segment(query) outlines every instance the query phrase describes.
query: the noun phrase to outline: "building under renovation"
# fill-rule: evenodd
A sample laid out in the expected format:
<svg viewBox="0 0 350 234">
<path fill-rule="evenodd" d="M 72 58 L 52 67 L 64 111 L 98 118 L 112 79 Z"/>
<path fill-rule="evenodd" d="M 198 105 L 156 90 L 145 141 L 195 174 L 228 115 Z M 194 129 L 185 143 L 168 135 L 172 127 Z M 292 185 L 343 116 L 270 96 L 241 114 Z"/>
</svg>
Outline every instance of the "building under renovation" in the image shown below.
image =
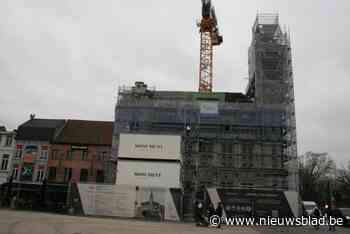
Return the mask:
<svg viewBox="0 0 350 234">
<path fill-rule="evenodd" d="M 182 157 L 180 179 L 183 192 L 183 212 L 185 219 L 192 211 L 192 205 L 195 199 L 207 200 L 208 195 L 213 202 L 215 196 L 219 196 L 224 203 L 226 212 L 243 215 L 253 214 L 257 216 L 287 214 L 285 196 L 281 195 L 286 191 L 297 191 L 298 187 L 297 173 L 290 164 L 297 156 L 296 127 L 294 102 L 292 58 L 289 35 L 281 29 L 277 15 L 258 15 L 252 29 L 252 41 L 249 50 L 249 80 L 245 93 L 227 92 L 200 92 L 158 91 L 141 82 L 136 82 L 134 87 L 120 87 L 115 113 L 114 137 L 112 150 L 116 159 L 124 156 L 118 155 L 119 137 L 123 134 L 174 135 L 181 136 L 181 151 Z M 216 189 L 215 195 L 210 194 L 211 189 Z"/>
</svg>

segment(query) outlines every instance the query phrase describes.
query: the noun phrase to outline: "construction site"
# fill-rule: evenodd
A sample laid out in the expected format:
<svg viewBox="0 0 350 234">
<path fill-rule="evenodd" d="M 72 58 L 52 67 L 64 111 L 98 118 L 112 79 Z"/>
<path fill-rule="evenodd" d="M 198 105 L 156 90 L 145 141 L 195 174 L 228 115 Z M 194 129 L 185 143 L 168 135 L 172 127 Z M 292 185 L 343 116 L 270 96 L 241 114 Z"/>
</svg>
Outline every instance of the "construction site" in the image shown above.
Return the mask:
<svg viewBox="0 0 350 234">
<path fill-rule="evenodd" d="M 224 42 L 220 33 L 214 7 L 210 1 L 202 1 L 202 21 L 198 24 L 200 33 L 200 63 L 198 91 L 189 92 L 173 91 L 159 91 L 143 82 L 136 82 L 133 87 L 119 86 L 118 98 L 115 110 L 112 155 L 116 161 L 125 156 L 119 154 L 120 135 L 125 134 L 173 135 L 181 136 L 181 154 L 180 185 L 182 192 L 182 215 L 185 220 L 192 215 L 194 201 L 201 200 L 222 201 L 226 210 L 236 215 L 273 216 L 287 216 L 292 209 L 295 216 L 298 204 L 291 205 L 288 199 L 287 191 L 298 194 L 298 173 L 295 166 L 297 155 L 296 126 L 292 58 L 289 33 L 281 29 L 278 14 L 258 14 L 252 29 L 252 39 L 249 49 L 249 78 L 245 92 L 213 92 L 213 58 L 214 48 Z"/>
</svg>

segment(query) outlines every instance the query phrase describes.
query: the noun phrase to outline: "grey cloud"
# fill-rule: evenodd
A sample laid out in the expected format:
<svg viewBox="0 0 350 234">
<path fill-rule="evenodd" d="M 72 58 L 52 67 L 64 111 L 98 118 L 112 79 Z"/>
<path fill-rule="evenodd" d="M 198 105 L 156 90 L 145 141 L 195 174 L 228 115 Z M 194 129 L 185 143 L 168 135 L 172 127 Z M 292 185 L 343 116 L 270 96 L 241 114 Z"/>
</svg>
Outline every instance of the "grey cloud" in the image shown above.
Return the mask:
<svg viewBox="0 0 350 234">
<path fill-rule="evenodd" d="M 122 1 L 65 0 L 57 1 L 35 0 L 31 1 L 19 0 L 5 0 L 0 2 L 0 85 L 1 89 L 0 106 L 0 124 L 5 124 L 12 128 L 25 121 L 32 112 L 43 118 L 72 118 L 112 120 L 118 85 L 132 85 L 135 80 L 142 80 L 161 89 L 196 90 L 198 86 L 199 36 L 195 23 L 200 16 L 200 1 L 182 1 L 160 0 L 144 1 L 132 0 Z M 295 82 L 299 148 L 299 154 L 309 150 L 318 151 L 327 151 L 341 162 L 347 160 L 350 149 L 346 135 L 346 129 L 350 129 L 348 121 L 350 115 L 348 105 L 350 98 L 348 90 L 350 69 L 348 55 L 350 51 L 348 44 L 350 37 L 348 30 L 350 22 L 349 16 L 350 2 L 346 0 L 275 1 L 271 0 L 229 1 L 215 0 L 220 29 L 224 36 L 223 47 L 216 48 L 214 69 L 215 73 L 214 88 L 217 91 L 243 92 L 246 85 L 247 67 L 247 52 L 251 39 L 251 28 L 257 12 L 275 12 L 280 14 L 281 25 L 286 24 L 291 30 Z"/>
</svg>

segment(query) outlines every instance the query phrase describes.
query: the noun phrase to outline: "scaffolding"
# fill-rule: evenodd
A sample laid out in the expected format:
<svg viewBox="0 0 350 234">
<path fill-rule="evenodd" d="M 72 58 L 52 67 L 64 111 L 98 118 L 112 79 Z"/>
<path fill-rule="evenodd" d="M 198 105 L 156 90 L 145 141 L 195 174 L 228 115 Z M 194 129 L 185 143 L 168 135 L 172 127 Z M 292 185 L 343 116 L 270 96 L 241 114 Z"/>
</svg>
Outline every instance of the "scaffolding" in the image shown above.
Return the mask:
<svg viewBox="0 0 350 234">
<path fill-rule="evenodd" d="M 120 133 L 174 134 L 182 136 L 183 143 L 182 148 L 183 157 L 182 176 L 182 185 L 185 192 L 184 197 L 185 207 L 192 207 L 193 196 L 204 187 L 228 188 L 233 189 L 248 189 L 287 190 L 289 185 L 287 181 L 288 173 L 285 163 L 297 157 L 296 131 L 293 76 L 289 35 L 280 29 L 278 15 L 258 15 L 253 28 L 253 38 L 249 53 L 249 79 L 246 94 L 236 93 L 221 93 L 217 92 L 209 93 L 165 91 L 158 91 L 139 82 L 133 87 L 120 87 L 116 107 L 114 136 L 117 142 Z M 217 112 L 208 114 L 202 111 L 202 105 L 209 102 L 214 108 Z M 119 145 L 113 144 L 115 149 Z"/>
<path fill-rule="evenodd" d="M 284 123 L 284 153 L 285 161 L 297 160 L 297 140 L 295 110 L 294 89 L 294 83 L 290 37 L 289 33 L 282 30 L 279 24 L 279 16 L 276 14 L 258 14 L 253 27 L 253 38 L 251 46 L 249 50 L 249 80 L 246 92 L 248 96 L 258 103 L 279 105 L 284 107 L 284 115 L 283 119 Z M 297 189 L 297 183 L 293 189 Z"/>
</svg>

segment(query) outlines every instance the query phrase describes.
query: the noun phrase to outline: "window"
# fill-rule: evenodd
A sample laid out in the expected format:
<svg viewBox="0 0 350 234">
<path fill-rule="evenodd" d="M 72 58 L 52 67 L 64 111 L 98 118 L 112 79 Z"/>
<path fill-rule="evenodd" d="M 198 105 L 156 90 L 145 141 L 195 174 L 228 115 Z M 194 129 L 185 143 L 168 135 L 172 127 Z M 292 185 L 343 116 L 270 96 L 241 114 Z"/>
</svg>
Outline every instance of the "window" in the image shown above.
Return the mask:
<svg viewBox="0 0 350 234">
<path fill-rule="evenodd" d="M 224 167 L 232 167 L 233 161 L 232 155 L 223 155 L 222 158 L 222 162 Z"/>
<path fill-rule="evenodd" d="M 242 168 L 246 168 L 248 164 L 247 159 L 248 158 L 244 155 L 242 155 L 241 158 L 241 166 Z"/>
<path fill-rule="evenodd" d="M 105 161 L 107 160 L 107 152 L 102 152 L 102 160 Z"/>
<path fill-rule="evenodd" d="M 271 147 L 271 152 L 273 156 L 275 156 L 277 152 L 276 151 L 276 147 L 277 146 L 273 145 Z"/>
<path fill-rule="evenodd" d="M 58 150 L 52 150 L 51 156 L 51 160 L 58 160 Z"/>
<path fill-rule="evenodd" d="M 279 164 L 278 166 L 279 160 L 276 158 L 272 158 L 272 168 L 279 168 Z"/>
<path fill-rule="evenodd" d="M 229 143 L 222 143 L 222 151 L 223 153 L 227 153 L 232 154 L 233 152 L 233 144 Z"/>
<path fill-rule="evenodd" d="M 69 182 L 71 180 L 72 176 L 72 168 L 64 168 L 64 182 Z"/>
<path fill-rule="evenodd" d="M 209 142 L 199 142 L 199 152 L 213 152 L 213 144 Z"/>
<path fill-rule="evenodd" d="M 43 160 L 47 160 L 48 156 L 48 151 L 41 151 L 40 159 Z"/>
<path fill-rule="evenodd" d="M 80 181 L 83 182 L 87 182 L 88 176 L 88 169 L 83 168 L 83 169 L 80 170 Z"/>
<path fill-rule="evenodd" d="M 265 155 L 271 155 L 272 153 L 272 149 L 271 145 L 266 145 L 266 144 L 262 146 L 262 154 Z"/>
<path fill-rule="evenodd" d="M 42 182 L 44 179 L 45 173 L 44 175 L 44 170 L 42 169 L 38 169 L 36 177 L 36 182 Z"/>
<path fill-rule="evenodd" d="M 48 158 L 48 146 L 41 146 L 40 159 L 41 160 L 47 160 Z"/>
<path fill-rule="evenodd" d="M 81 160 L 85 161 L 88 160 L 88 152 L 86 150 L 82 150 L 84 151 L 81 151 Z"/>
<path fill-rule="evenodd" d="M 55 180 L 56 179 L 56 175 L 57 171 L 56 167 L 49 167 L 49 171 L 48 178 L 50 180 Z"/>
<path fill-rule="evenodd" d="M 107 160 L 107 152 L 99 152 L 97 156 L 98 156 L 97 160 L 99 161 L 103 161 Z"/>
<path fill-rule="evenodd" d="M 242 144 L 241 147 L 241 154 L 244 154 L 242 155 L 248 154 L 248 148 L 246 144 Z"/>
<path fill-rule="evenodd" d="M 14 165 L 12 173 L 13 179 L 13 180 L 17 180 L 18 178 L 18 165 Z"/>
<path fill-rule="evenodd" d="M 279 179 L 277 178 L 273 178 L 272 181 L 272 187 L 278 187 L 279 185 Z"/>
<path fill-rule="evenodd" d="M 6 170 L 8 169 L 9 155 L 5 154 L 4 153 L 2 160 L 1 166 L 1 170 Z"/>
<path fill-rule="evenodd" d="M 6 140 L 5 146 L 11 146 L 12 144 L 13 136 L 11 135 L 7 135 Z"/>
<path fill-rule="evenodd" d="M 70 150 L 68 150 L 66 156 L 66 160 L 72 160 L 73 158 L 73 152 Z"/>
<path fill-rule="evenodd" d="M 207 166 L 211 165 L 212 157 L 213 156 L 207 155 L 203 155 L 199 158 L 199 165 L 202 166 Z M 197 161 L 198 161 L 198 159 L 196 160 Z M 195 163 L 197 164 L 197 162 Z"/>
<path fill-rule="evenodd" d="M 103 183 L 104 181 L 104 171 L 102 170 L 97 170 L 96 181 L 98 183 Z"/>
<path fill-rule="evenodd" d="M 22 156 L 23 149 L 22 151 L 23 147 L 23 145 L 17 145 L 16 148 L 16 152 L 15 157 L 18 159 L 20 159 Z"/>
</svg>

